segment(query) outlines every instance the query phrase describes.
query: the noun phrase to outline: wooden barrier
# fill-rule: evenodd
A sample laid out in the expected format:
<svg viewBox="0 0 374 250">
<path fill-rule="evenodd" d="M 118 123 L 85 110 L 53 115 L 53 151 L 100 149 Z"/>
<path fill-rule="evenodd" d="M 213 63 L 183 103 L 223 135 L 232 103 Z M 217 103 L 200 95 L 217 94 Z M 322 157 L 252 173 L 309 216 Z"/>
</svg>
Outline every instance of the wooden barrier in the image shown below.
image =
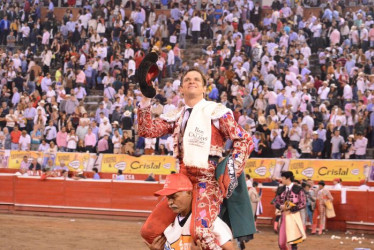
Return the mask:
<svg viewBox="0 0 374 250">
<path fill-rule="evenodd" d="M 89 180 L 80 180 L 48 179 L 43 181 L 36 177 L 20 177 L 8 174 L 0 174 L 0 207 L 3 209 L 19 211 L 36 211 L 74 213 L 116 215 L 123 215 L 125 212 L 135 216 L 146 217 L 156 205 L 159 199 L 152 194 L 163 187 L 163 185 L 157 182 L 129 181 L 121 181 L 103 180 L 99 181 Z M 354 191 L 347 191 L 346 204 L 341 204 L 341 191 L 331 191 L 334 198 L 334 205 L 337 217 L 327 220 L 327 229 L 346 230 L 348 220 L 351 225 L 355 224 L 373 228 L 369 225 L 374 223 L 374 192 Z M 259 217 L 267 219 L 258 222 L 269 224 L 275 213 L 274 205 L 270 204 L 275 195 L 275 187 L 262 188 L 262 194 L 263 214 Z"/>
</svg>

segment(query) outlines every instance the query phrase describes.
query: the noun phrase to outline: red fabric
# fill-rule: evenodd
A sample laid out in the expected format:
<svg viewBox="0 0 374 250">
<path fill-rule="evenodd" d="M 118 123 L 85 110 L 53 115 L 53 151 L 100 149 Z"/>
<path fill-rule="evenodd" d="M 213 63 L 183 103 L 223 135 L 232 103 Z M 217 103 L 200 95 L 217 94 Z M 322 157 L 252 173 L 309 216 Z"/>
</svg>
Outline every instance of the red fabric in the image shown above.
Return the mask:
<svg viewBox="0 0 374 250">
<path fill-rule="evenodd" d="M 141 234 L 142 238 L 146 240 L 147 242 L 151 244 L 156 237 L 162 234 L 163 234 L 164 230 L 173 222 L 176 216 L 176 214 L 168 207 L 168 203 L 166 198 L 164 197 L 156 206 L 149 217 L 147 219 L 141 229 Z"/>
<path fill-rule="evenodd" d="M 152 83 L 152 79 L 156 78 L 157 77 L 159 73 L 159 69 L 158 69 L 157 65 L 152 65 L 149 70 L 146 76 L 146 81 L 149 86 L 153 86 Z"/>
<path fill-rule="evenodd" d="M 19 129 L 16 133 L 16 131 L 12 131 L 11 134 L 11 142 L 14 143 L 18 144 L 19 143 L 20 135 L 21 137 L 21 132 Z"/>
</svg>

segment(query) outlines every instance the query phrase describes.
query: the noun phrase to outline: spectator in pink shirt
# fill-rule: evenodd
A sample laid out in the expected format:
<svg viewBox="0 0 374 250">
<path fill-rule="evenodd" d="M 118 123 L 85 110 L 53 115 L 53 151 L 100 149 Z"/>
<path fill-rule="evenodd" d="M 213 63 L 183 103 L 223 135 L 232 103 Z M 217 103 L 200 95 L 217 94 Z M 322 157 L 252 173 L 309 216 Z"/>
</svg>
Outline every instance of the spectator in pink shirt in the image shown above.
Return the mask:
<svg viewBox="0 0 374 250">
<path fill-rule="evenodd" d="M 98 141 L 97 149 L 98 153 L 108 153 L 109 149 L 108 139 L 108 135 L 106 135 Z"/>
<path fill-rule="evenodd" d="M 338 29 L 334 28 L 335 29 L 331 32 L 330 36 L 330 40 L 331 46 L 335 46 L 335 45 L 340 43 L 340 31 L 339 33 Z"/>
<path fill-rule="evenodd" d="M 87 134 L 85 135 L 85 139 L 86 151 L 90 151 L 88 152 L 93 153 L 95 152 L 95 148 L 97 140 L 96 136 L 93 132 L 92 134 L 92 128 L 89 128 Z"/>
<path fill-rule="evenodd" d="M 76 78 L 76 82 L 77 84 L 81 84 L 84 85 L 86 78 L 85 74 L 84 73 L 81 69 L 78 69 L 77 72 Z"/>
<path fill-rule="evenodd" d="M 261 39 L 262 36 L 260 32 L 258 32 L 257 28 L 256 28 L 253 33 L 252 38 L 251 37 L 250 42 L 251 46 L 254 46 L 257 42 L 257 41 Z"/>
<path fill-rule="evenodd" d="M 370 45 L 370 46 L 374 46 L 374 24 L 371 24 L 369 33 Z"/>
<path fill-rule="evenodd" d="M 56 140 L 57 144 L 59 150 L 64 152 L 66 151 L 67 143 L 67 136 L 66 127 L 62 127 L 62 128 L 57 134 Z"/>
</svg>

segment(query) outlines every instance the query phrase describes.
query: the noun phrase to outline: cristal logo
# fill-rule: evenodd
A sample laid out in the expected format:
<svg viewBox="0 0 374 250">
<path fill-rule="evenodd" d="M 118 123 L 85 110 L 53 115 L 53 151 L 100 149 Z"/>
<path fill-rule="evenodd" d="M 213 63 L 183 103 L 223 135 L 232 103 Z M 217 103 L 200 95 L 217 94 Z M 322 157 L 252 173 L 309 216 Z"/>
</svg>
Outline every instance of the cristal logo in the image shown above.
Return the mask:
<svg viewBox="0 0 374 250">
<path fill-rule="evenodd" d="M 166 163 L 162 166 L 166 169 L 170 169 L 171 167 L 171 163 Z"/>
<path fill-rule="evenodd" d="M 312 168 L 306 168 L 308 169 L 304 169 L 302 172 L 303 175 L 309 178 L 313 177 L 314 173 L 314 169 Z"/>
<path fill-rule="evenodd" d="M 360 171 L 358 170 L 360 169 L 352 169 L 351 172 L 351 174 L 356 175 L 358 175 Z"/>
<path fill-rule="evenodd" d="M 126 162 L 120 162 L 116 164 L 115 164 L 114 168 L 122 170 L 125 170 L 126 166 Z"/>
<path fill-rule="evenodd" d="M 76 160 L 74 161 L 73 161 L 68 164 L 70 168 L 71 167 L 75 169 L 78 169 L 80 166 L 80 161 Z"/>
<path fill-rule="evenodd" d="M 266 171 L 267 171 L 266 167 L 260 167 L 256 169 L 255 168 L 255 173 L 261 176 L 265 176 L 266 175 Z"/>
</svg>

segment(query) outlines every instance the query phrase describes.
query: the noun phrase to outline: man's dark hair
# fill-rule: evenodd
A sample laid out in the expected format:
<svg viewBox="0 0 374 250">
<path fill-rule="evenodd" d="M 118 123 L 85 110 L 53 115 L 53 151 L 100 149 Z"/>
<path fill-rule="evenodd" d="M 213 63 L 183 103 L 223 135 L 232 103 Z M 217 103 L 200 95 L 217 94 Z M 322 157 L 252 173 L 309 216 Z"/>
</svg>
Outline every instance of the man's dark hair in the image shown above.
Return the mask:
<svg viewBox="0 0 374 250">
<path fill-rule="evenodd" d="M 294 176 L 293 172 L 289 171 L 285 171 L 281 173 L 281 177 L 285 177 L 286 179 L 290 179 L 292 183 L 294 180 Z"/>
<path fill-rule="evenodd" d="M 120 168 L 118 171 L 119 176 L 120 175 L 124 174 L 123 173 L 123 172 Z"/>
<path fill-rule="evenodd" d="M 252 185 L 253 185 L 254 189 L 255 188 L 258 186 L 258 182 L 254 181 Z"/>
<path fill-rule="evenodd" d="M 98 173 L 98 168 L 95 167 L 91 170 L 94 171 L 96 173 Z"/>
<path fill-rule="evenodd" d="M 246 178 L 250 179 L 250 175 L 248 174 L 246 174 Z"/>
</svg>

